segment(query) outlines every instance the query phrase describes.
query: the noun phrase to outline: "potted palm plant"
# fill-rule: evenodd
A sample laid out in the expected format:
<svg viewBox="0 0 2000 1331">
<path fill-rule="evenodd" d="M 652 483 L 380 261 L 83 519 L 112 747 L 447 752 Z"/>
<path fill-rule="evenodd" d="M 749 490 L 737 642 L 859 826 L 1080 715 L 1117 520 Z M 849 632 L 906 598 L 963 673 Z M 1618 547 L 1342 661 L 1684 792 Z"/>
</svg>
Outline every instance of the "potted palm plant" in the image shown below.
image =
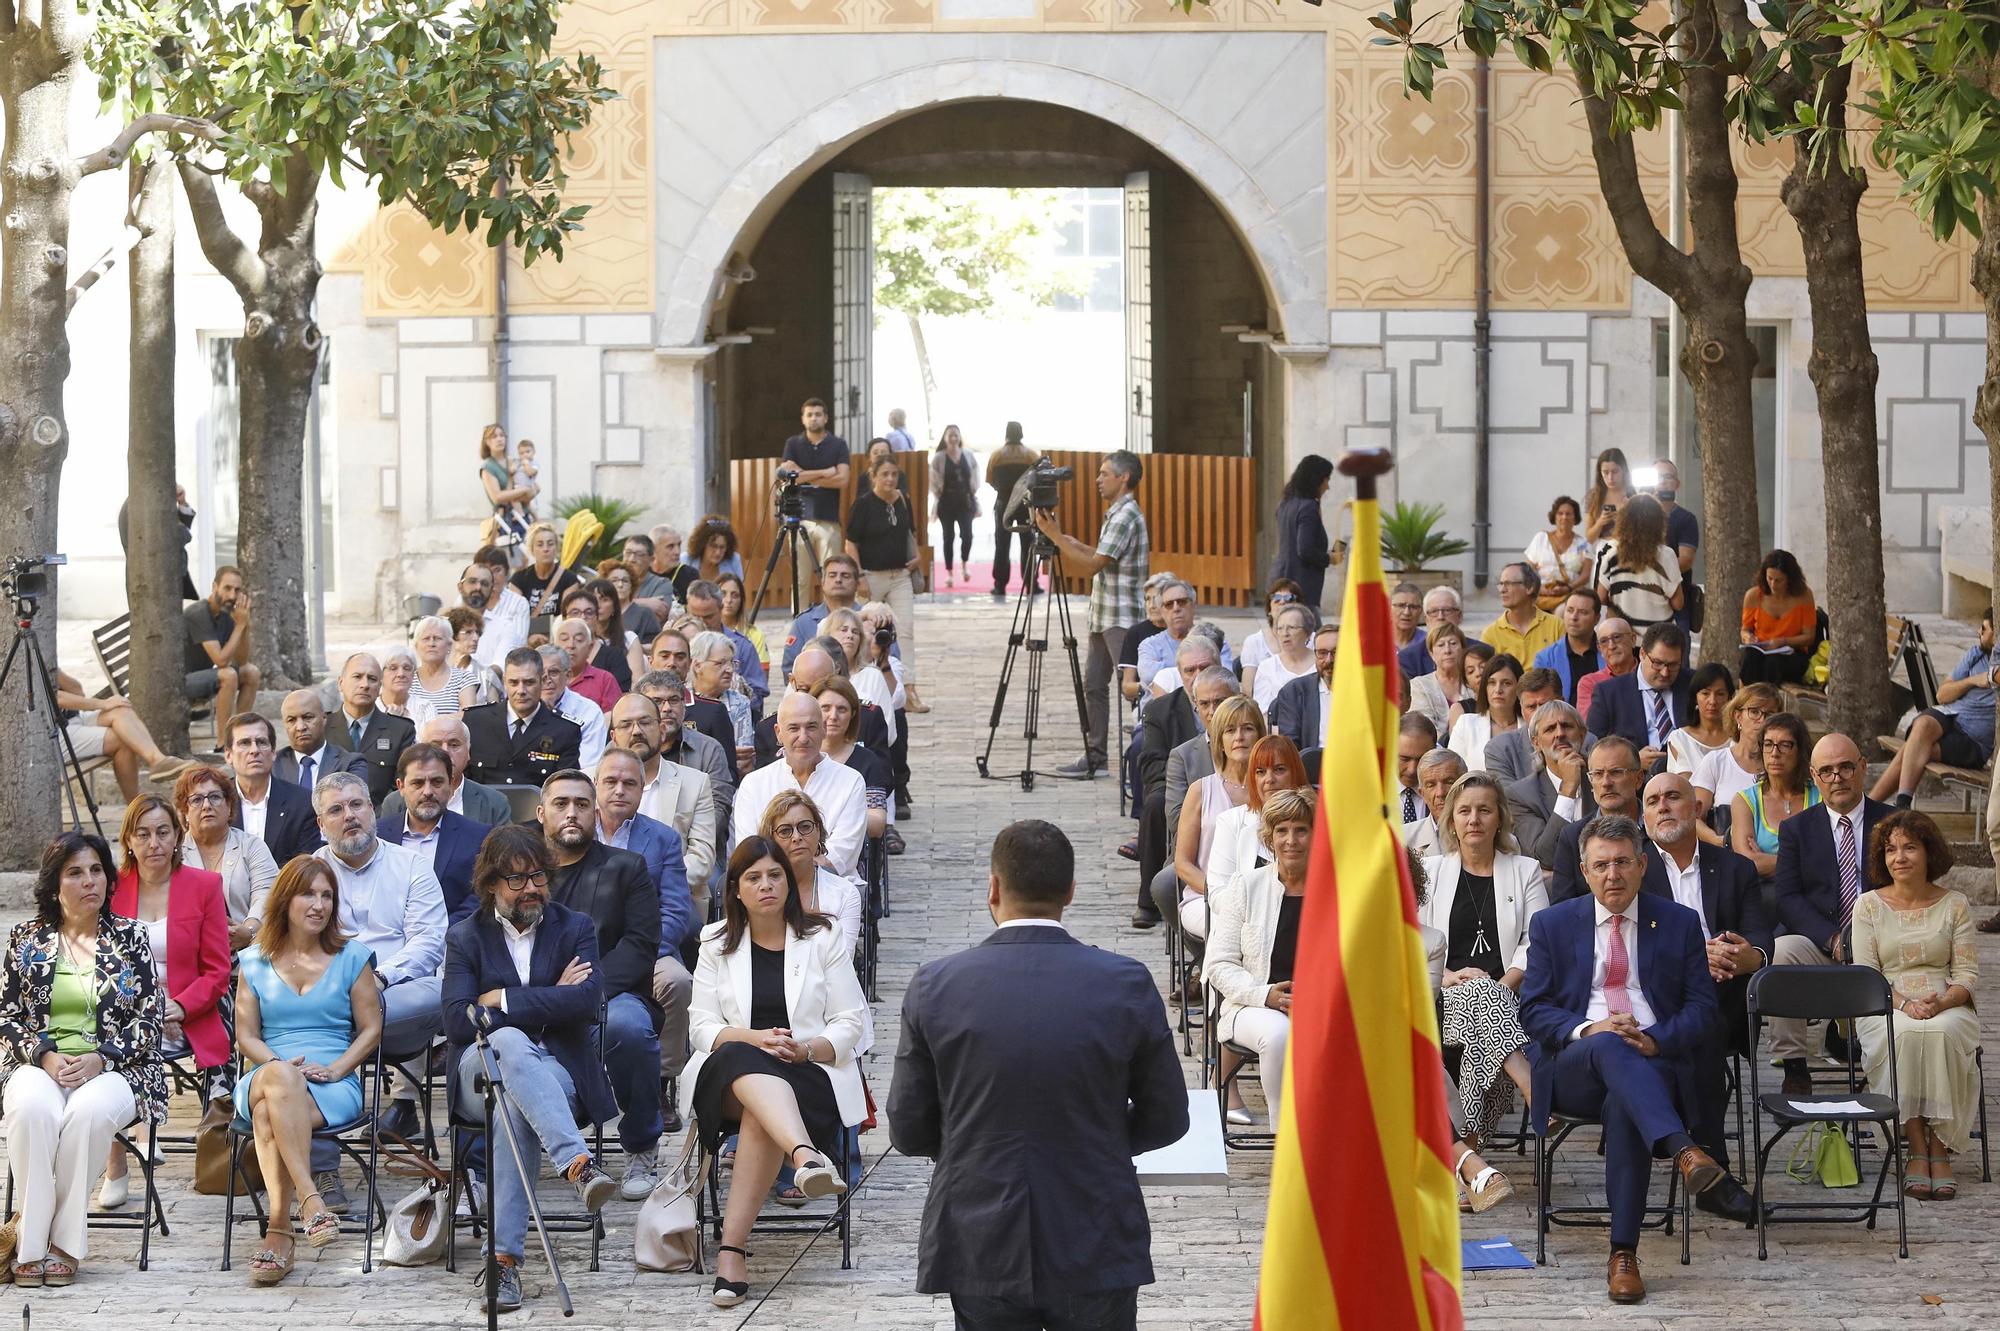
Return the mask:
<svg viewBox="0 0 2000 1331">
<path fill-rule="evenodd" d="M 1412 582 L 1426 590 L 1434 586 L 1445 585 L 1462 592 L 1463 574 L 1458 570 L 1435 569 L 1431 565 L 1464 553 L 1471 547 L 1466 541 L 1449 535 L 1440 526 L 1445 511 L 1443 505 L 1399 502 L 1382 516 L 1380 546 L 1385 565 L 1399 574 L 1399 580 Z"/>
</svg>

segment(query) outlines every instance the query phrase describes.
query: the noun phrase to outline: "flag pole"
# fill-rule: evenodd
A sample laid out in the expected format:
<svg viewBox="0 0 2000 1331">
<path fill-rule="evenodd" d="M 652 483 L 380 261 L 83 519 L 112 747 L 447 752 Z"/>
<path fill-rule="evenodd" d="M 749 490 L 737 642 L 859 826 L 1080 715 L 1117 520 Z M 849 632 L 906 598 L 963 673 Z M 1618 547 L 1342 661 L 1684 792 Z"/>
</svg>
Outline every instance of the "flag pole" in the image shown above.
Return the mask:
<svg viewBox="0 0 2000 1331">
<path fill-rule="evenodd" d="M 1377 498 L 1376 478 L 1390 472 L 1394 464 L 1393 457 L 1387 448 L 1353 448 L 1344 453 L 1337 465 L 1339 472 L 1356 480 L 1356 500 L 1373 500 Z"/>
</svg>

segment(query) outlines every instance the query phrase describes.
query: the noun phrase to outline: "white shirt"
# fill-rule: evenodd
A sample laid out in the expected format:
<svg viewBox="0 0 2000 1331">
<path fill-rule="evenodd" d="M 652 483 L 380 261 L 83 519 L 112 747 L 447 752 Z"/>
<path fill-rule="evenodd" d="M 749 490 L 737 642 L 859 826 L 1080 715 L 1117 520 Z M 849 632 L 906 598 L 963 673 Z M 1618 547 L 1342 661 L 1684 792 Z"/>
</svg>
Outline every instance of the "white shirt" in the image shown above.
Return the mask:
<svg viewBox="0 0 2000 1331">
<path fill-rule="evenodd" d="M 1067 931 L 1067 927 L 1060 920 L 1041 918 L 1013 918 L 999 923 L 996 927 L 1002 929 L 1012 927 L 1051 927 Z"/>
<path fill-rule="evenodd" d="M 750 835 L 756 834 L 768 805 L 781 791 L 802 789 L 818 805 L 826 825 L 826 853 L 835 871 L 845 876 L 853 876 L 866 834 L 866 797 L 864 780 L 856 771 L 821 755 L 802 788 L 782 755 L 777 760 L 746 775 L 738 788 L 732 830 L 732 849 Z"/>
<path fill-rule="evenodd" d="M 464 816 L 463 794 L 464 782 L 462 776 L 453 789 L 447 801 L 446 807 L 449 811 Z"/>
<path fill-rule="evenodd" d="M 308 754 L 302 754 L 293 749 L 300 783 L 310 794 L 313 786 L 330 771 L 339 751 L 324 741 L 316 750 Z M 306 779 L 306 762 L 312 763 L 310 782 Z"/>
<path fill-rule="evenodd" d="M 1253 700 L 1268 714 L 1280 688 L 1293 680 L 1316 673 L 1316 664 L 1309 655 L 1304 667 L 1295 673 L 1284 664 L 1282 657 L 1274 654 L 1257 667 L 1253 682 Z"/>
<path fill-rule="evenodd" d="M 502 929 L 503 938 L 521 984 L 526 987 L 530 982 L 532 954 L 540 923 L 524 931 L 518 929 L 496 909 L 493 914 Z"/>
<path fill-rule="evenodd" d="M 1576 1039 L 1587 1025 L 1606 1018 L 1611 1012 L 1605 996 L 1605 981 L 1611 934 L 1609 922 L 1614 916 L 1599 902 L 1593 901 L 1596 924 L 1594 935 L 1594 958 L 1590 1000 L 1586 1010 L 1586 1020 L 1572 1032 L 1572 1039 Z M 1629 1011 L 1642 1030 L 1655 1025 L 1655 1017 L 1640 985 L 1638 936 L 1639 929 L 1637 895 L 1617 917 L 1623 921 L 1622 930 L 1628 960 L 1627 991 Z"/>
<path fill-rule="evenodd" d="M 1688 865 L 1683 869 L 1678 867 L 1672 855 L 1664 848 L 1655 843 L 1654 847 L 1667 874 L 1674 899 L 1677 903 L 1694 911 L 1702 920 L 1705 935 L 1712 936 L 1715 932 L 1705 913 L 1700 872 L 1700 858 L 1698 844 L 1693 846 Z"/>
<path fill-rule="evenodd" d="M 482 671 L 500 668 L 507 653 L 526 644 L 530 619 L 528 601 L 509 584 L 503 582 L 498 599 L 484 610 L 481 637 L 472 657 L 474 664 Z"/>
<path fill-rule="evenodd" d="M 237 789 L 240 805 L 243 830 L 259 840 L 264 839 L 271 787 L 266 784 L 266 794 L 263 800 L 253 802 L 247 795 L 239 782 Z"/>
<path fill-rule="evenodd" d="M 554 704 L 554 710 L 565 718 L 578 725 L 582 732 L 579 748 L 579 767 L 587 771 L 595 770 L 607 746 L 608 724 L 602 708 L 593 701 L 566 688 Z"/>
<path fill-rule="evenodd" d="M 377 838 L 371 858 L 358 868 L 350 866 L 325 845 L 314 854 L 333 869 L 338 886 L 339 924 L 346 933 L 374 951 L 377 971 L 388 985 L 438 974 L 444 957 L 444 938 L 448 922 L 438 878 L 419 854 Z"/>
<path fill-rule="evenodd" d="M 1561 794 L 1560 785 L 1554 775 L 1545 768 L 1543 775 L 1555 797 L 1552 807 L 1552 815 L 1568 823 L 1575 823 L 1580 821 L 1582 817 L 1581 795 L 1567 796 Z"/>
</svg>

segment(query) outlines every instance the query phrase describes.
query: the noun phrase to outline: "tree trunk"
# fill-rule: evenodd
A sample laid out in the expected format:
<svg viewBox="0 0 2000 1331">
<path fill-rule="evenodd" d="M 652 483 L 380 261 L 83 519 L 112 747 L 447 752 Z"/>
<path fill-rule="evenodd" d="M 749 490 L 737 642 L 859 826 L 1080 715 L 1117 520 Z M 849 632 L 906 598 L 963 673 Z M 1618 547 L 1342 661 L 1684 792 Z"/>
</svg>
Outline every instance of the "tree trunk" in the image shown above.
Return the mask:
<svg viewBox="0 0 2000 1331">
<path fill-rule="evenodd" d="M 905 311 L 916 356 L 919 364 L 921 385 L 924 397 L 924 421 L 926 432 L 933 432 L 932 423 L 935 419 L 933 408 L 933 398 L 935 387 L 935 379 L 919 314 Z"/>
<path fill-rule="evenodd" d="M 1986 370 L 1975 402 L 1974 421 L 1989 443 L 1989 514 L 2000 514 L 2000 201 L 1988 196 L 1980 204 L 1982 231 L 1973 256 L 1972 284 L 1982 297 L 1986 319 Z M 1990 523 L 1993 538 L 1990 542 L 1991 576 L 1989 606 L 2000 591 L 2000 530 Z M 1984 82 L 1988 91 L 2000 96 L 2000 59 L 1994 59 L 1984 69 Z"/>
<path fill-rule="evenodd" d="M 159 668 L 133 670 L 130 691 L 134 708 L 165 753 L 188 752 L 188 707 L 178 663 L 184 650 L 185 633 L 181 617 L 181 528 L 175 509 L 175 433 L 174 178 L 172 164 L 157 154 L 149 161 L 133 160 L 128 167 L 134 200 L 133 219 L 142 237 L 131 252 L 128 436 L 128 532 L 126 584 L 134 661 L 158 663 Z"/>
<path fill-rule="evenodd" d="M 70 156 L 68 130 L 79 34 L 77 8 L 52 1 L 43 8 L 40 27 L 16 21 L 13 0 L 0 0 L 0 119 L 5 125 L 4 156 L 0 156 L 0 217 L 5 239 L 0 249 L 0 475 L 7 485 L 6 503 L 0 503 L 0 560 L 57 552 L 58 484 L 69 441 L 64 413 L 63 386 L 71 362 L 67 338 L 69 205 L 78 174 Z M 31 678 L 24 658 L 17 658 L 0 691 L 0 809 L 0 870 L 30 870 L 59 826 L 59 799 L 65 780 L 50 732 L 51 703 L 34 680 L 32 713 L 28 707 Z M 35 622 L 35 636 L 54 663 L 57 603 L 53 579 Z"/>
<path fill-rule="evenodd" d="M 1830 615 L 1830 722 L 1870 754 L 1874 737 L 1894 721 L 1886 650 L 1883 545 L 1875 390 L 1879 368 L 1869 335 L 1857 207 L 1867 187 L 1866 176 L 1837 158 L 1815 167 L 1808 145 L 1801 140 L 1781 195 L 1800 230 L 1814 330 L 1807 372 L 1815 388 L 1821 422 L 1828 575 L 1819 599 Z M 1826 77 L 1820 99 L 1838 141 L 1844 127 L 1848 72 L 1837 68 Z"/>
</svg>

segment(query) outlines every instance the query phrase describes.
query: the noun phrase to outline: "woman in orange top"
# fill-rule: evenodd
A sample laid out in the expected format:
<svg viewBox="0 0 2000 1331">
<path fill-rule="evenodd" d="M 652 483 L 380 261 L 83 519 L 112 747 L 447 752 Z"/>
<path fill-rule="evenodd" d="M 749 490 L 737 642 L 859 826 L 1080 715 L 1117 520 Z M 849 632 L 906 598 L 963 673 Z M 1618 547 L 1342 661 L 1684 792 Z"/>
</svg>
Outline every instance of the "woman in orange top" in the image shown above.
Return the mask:
<svg viewBox="0 0 2000 1331">
<path fill-rule="evenodd" d="M 1761 682 L 1780 684 L 1800 682 L 1817 643 L 1817 607 L 1795 556 L 1779 548 L 1766 555 L 1760 564 L 1757 583 L 1743 597 L 1740 639 L 1743 645 L 1739 674 L 1744 683 Z"/>
</svg>

